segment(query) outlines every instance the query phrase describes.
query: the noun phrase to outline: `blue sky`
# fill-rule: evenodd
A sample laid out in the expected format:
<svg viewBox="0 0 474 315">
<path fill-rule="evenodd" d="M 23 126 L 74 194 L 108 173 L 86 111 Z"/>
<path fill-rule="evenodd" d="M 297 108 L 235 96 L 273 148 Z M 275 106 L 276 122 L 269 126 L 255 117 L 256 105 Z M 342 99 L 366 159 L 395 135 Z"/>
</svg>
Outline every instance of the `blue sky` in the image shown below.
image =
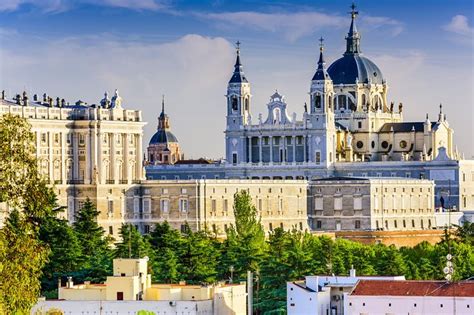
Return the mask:
<svg viewBox="0 0 474 315">
<path fill-rule="evenodd" d="M 166 95 L 167 110 L 171 117 L 173 131 L 180 141 L 187 157 L 222 157 L 224 150 L 223 131 L 225 127 L 225 89 L 232 70 L 234 55 L 233 42 L 241 40 L 244 69 L 252 85 L 252 112 L 255 118 L 264 111 L 270 94 L 276 89 L 286 96 L 290 112 L 301 114 L 317 58 L 317 37 L 325 37 L 327 65 L 343 54 L 345 37 L 349 26 L 349 1 L 225 1 L 85 0 L 1 0 L 0 5 L 0 84 L 10 95 L 25 89 L 29 92 L 63 97 L 72 102 L 80 98 L 90 103 L 98 102 L 105 90 L 111 92 L 117 87 L 127 107 L 143 110 L 146 122 L 145 139 L 149 139 L 156 128 L 162 94 Z M 389 85 L 389 101 L 404 102 L 407 121 L 423 120 L 427 112 L 435 120 L 439 103 L 443 103 L 450 123 L 454 126 L 458 148 L 468 156 L 474 155 L 474 101 L 473 2 L 468 0 L 394 1 L 365 1 L 356 1 L 360 13 L 358 24 L 362 37 L 362 52 L 379 65 Z"/>
</svg>

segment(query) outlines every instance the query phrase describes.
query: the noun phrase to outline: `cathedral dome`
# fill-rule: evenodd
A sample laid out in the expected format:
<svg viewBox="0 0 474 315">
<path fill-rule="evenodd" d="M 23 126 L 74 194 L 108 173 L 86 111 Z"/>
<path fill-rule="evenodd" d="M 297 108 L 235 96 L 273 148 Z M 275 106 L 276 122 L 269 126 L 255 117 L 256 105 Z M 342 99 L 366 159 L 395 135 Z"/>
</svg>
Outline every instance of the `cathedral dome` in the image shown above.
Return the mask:
<svg viewBox="0 0 474 315">
<path fill-rule="evenodd" d="M 384 83 L 382 72 L 377 66 L 377 65 L 367 58 L 362 56 L 359 54 L 345 54 L 343 57 L 332 63 L 328 69 L 328 72 L 334 84 L 355 84 L 357 80 L 360 83 L 370 83 L 380 84 Z"/>
<path fill-rule="evenodd" d="M 175 135 L 171 132 L 163 129 L 159 129 L 153 136 L 150 141 L 149 143 L 150 145 L 155 144 L 156 144 L 177 143 L 178 141 Z"/>
</svg>

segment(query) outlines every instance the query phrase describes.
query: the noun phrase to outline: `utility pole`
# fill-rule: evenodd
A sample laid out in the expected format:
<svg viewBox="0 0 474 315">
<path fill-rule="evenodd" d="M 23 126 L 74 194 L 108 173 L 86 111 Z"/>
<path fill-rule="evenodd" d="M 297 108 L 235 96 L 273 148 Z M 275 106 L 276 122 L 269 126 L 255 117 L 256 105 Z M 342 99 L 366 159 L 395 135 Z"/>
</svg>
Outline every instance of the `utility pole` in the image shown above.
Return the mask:
<svg viewBox="0 0 474 315">
<path fill-rule="evenodd" d="M 252 315 L 253 313 L 253 275 L 251 271 L 247 271 L 247 304 L 248 308 L 247 313 L 248 315 Z"/>
</svg>

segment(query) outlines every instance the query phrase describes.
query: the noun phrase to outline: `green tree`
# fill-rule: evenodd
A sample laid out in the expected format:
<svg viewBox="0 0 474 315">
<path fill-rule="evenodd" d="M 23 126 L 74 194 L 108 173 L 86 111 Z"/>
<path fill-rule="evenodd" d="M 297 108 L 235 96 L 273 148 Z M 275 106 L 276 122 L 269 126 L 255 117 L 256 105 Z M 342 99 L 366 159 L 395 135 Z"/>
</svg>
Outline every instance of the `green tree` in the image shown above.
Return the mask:
<svg viewBox="0 0 474 315">
<path fill-rule="evenodd" d="M 77 213 L 73 227 L 80 245 L 82 255 L 80 260 L 81 264 L 81 269 L 74 276 L 80 280 L 88 280 L 94 282 L 104 281 L 107 275 L 111 274 L 112 268 L 112 252 L 109 246 L 111 240 L 105 236 L 104 230 L 97 222 L 97 218 L 99 214 L 95 207 L 88 198 L 83 206 Z"/>
<path fill-rule="evenodd" d="M 0 243 L 3 247 L 0 253 L 0 309 L 5 314 L 28 313 L 30 308 L 35 304 L 39 291 L 42 268 L 48 257 L 48 247 L 38 239 L 39 226 L 50 217 L 55 215 L 55 195 L 43 177 L 38 171 L 34 143 L 34 135 L 31 131 L 31 127 L 25 118 L 7 114 L 0 117 L 0 201 L 5 203 L 10 214 L 6 225 L 0 232 Z"/>
<path fill-rule="evenodd" d="M 131 224 L 123 224 L 119 232 L 121 240 L 116 246 L 114 253 L 116 258 L 142 258 L 146 256 L 150 256 L 150 247 L 149 243 L 145 241 L 143 237 L 136 227 Z"/>
<path fill-rule="evenodd" d="M 0 256 L 0 300 L 2 304 L 0 308 L 5 314 L 27 314 L 32 306 L 36 303 L 41 287 L 39 279 L 42 273 L 42 268 L 47 259 L 48 253 L 48 248 L 40 242 L 29 224 L 22 218 L 22 214 L 16 210 L 12 210 L 4 228 L 0 230 L 0 242 L 3 246 Z"/>
<path fill-rule="evenodd" d="M 180 270 L 182 279 L 190 283 L 214 283 L 217 279 L 217 268 L 219 253 L 216 249 L 213 243 L 213 240 L 207 231 L 202 231 L 192 232 L 188 225 L 183 234 L 184 244 L 184 249 L 179 258 L 180 262 Z"/>
<path fill-rule="evenodd" d="M 260 312 L 272 314 L 283 314 L 286 310 L 286 282 L 300 279 L 309 273 L 311 256 L 304 246 L 304 239 L 310 235 L 296 230 L 290 231 L 285 231 L 281 228 L 277 228 L 269 235 L 266 258 L 261 263 L 261 268 L 259 274 L 260 283 L 258 295 L 255 296 L 255 306 Z"/>
<path fill-rule="evenodd" d="M 264 257 L 265 251 L 265 235 L 261 220 L 255 207 L 252 203 L 251 196 L 246 190 L 242 190 L 234 195 L 234 209 L 235 225 L 233 225 L 226 231 L 227 237 L 222 246 L 223 254 L 221 268 L 221 274 L 229 275 L 227 271 L 232 265 L 235 271 L 234 276 L 239 280 L 245 280 L 247 271 L 255 271 L 259 269 L 259 265 Z"/>
<path fill-rule="evenodd" d="M 469 245 L 474 246 L 474 223 L 472 223 L 468 221 L 464 221 L 462 225 L 456 225 L 455 228 L 456 226 L 455 236 L 462 242 Z"/>
<path fill-rule="evenodd" d="M 152 275 L 154 280 L 160 283 L 176 283 L 180 279 L 180 275 L 178 269 L 180 266 L 177 256 L 174 251 L 169 248 L 165 248 L 161 251 L 161 255 L 155 256 L 154 262 L 153 275 Z"/>
<path fill-rule="evenodd" d="M 53 298 L 57 296 L 57 282 L 58 278 L 65 276 L 75 271 L 80 268 L 81 252 L 81 248 L 75 232 L 66 220 L 61 219 L 54 217 L 45 220 L 40 227 L 39 234 L 39 238 L 51 249 L 48 257 L 48 261 L 43 269 L 43 276 L 41 280 L 42 284 L 42 290 L 46 296 Z"/>
</svg>

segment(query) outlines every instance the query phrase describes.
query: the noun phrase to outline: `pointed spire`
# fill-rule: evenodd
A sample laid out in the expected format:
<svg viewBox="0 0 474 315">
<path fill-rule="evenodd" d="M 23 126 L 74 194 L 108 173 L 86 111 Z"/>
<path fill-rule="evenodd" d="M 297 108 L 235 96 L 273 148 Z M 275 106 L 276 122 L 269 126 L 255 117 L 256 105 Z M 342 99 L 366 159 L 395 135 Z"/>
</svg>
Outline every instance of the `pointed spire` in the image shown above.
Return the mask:
<svg viewBox="0 0 474 315">
<path fill-rule="evenodd" d="M 352 2 L 351 8 L 351 12 L 349 12 L 351 15 L 351 23 L 350 28 L 348 34 L 346 38 L 346 50 L 345 55 L 350 54 L 356 54 L 360 53 L 360 35 L 357 29 L 355 21 L 356 18 L 359 13 L 356 9 L 356 5 Z"/>
<path fill-rule="evenodd" d="M 165 96 L 163 93 L 162 98 L 162 114 L 166 113 L 165 112 Z"/>
<path fill-rule="evenodd" d="M 324 43 L 323 45 L 324 40 L 322 36 L 318 41 L 319 41 L 320 55 L 319 54 L 318 66 L 316 72 L 313 77 L 312 80 L 321 80 L 330 79 L 329 75 L 326 70 L 325 67 L 325 63 L 323 53 L 324 47 Z"/>
<path fill-rule="evenodd" d="M 438 117 L 438 122 L 441 122 L 445 120 L 445 115 L 443 113 L 443 106 L 440 102 L 439 109 L 440 107 L 440 111 Z"/>
<path fill-rule="evenodd" d="M 240 45 L 241 45 L 240 41 L 236 41 L 236 61 L 234 67 L 234 71 L 229 83 L 246 83 L 248 82 L 245 76 L 243 71 L 243 67 L 240 60 Z"/>
</svg>

